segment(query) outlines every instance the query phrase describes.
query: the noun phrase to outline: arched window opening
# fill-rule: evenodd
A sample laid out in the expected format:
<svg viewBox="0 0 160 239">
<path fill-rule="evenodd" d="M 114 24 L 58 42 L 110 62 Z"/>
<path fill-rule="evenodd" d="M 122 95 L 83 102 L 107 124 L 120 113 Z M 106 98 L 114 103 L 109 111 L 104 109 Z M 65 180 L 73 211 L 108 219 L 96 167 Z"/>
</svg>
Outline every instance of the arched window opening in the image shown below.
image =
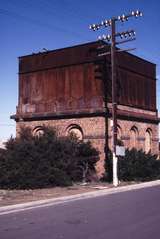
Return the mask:
<svg viewBox="0 0 160 239">
<path fill-rule="evenodd" d="M 68 126 L 67 131 L 67 135 L 74 135 L 80 140 L 84 139 L 83 138 L 83 132 L 80 126 L 76 124 L 71 124 L 73 125 Z"/>
<path fill-rule="evenodd" d="M 33 133 L 34 136 L 38 136 L 38 137 L 43 135 L 44 134 L 44 130 L 42 126 L 38 126 L 34 128 Z"/>
<path fill-rule="evenodd" d="M 135 126 L 131 128 L 130 133 L 130 148 L 137 148 L 137 140 L 138 134 L 138 130 Z"/>
<path fill-rule="evenodd" d="M 118 124 L 117 126 L 117 140 L 121 140 L 122 132 L 121 128 Z"/>
<path fill-rule="evenodd" d="M 152 133 L 150 129 L 147 129 L 145 133 L 145 152 L 147 153 L 151 151 L 152 136 Z"/>
</svg>

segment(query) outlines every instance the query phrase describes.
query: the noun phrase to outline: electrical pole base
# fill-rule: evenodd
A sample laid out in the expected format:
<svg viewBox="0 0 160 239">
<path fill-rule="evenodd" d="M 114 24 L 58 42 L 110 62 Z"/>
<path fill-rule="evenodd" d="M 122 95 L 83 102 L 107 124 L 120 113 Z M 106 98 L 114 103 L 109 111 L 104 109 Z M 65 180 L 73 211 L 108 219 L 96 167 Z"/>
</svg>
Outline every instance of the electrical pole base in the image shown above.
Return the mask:
<svg viewBox="0 0 160 239">
<path fill-rule="evenodd" d="M 118 175 L 117 174 L 118 170 L 117 169 L 118 159 L 115 153 L 113 153 L 113 184 L 116 188 L 118 185 Z"/>
</svg>

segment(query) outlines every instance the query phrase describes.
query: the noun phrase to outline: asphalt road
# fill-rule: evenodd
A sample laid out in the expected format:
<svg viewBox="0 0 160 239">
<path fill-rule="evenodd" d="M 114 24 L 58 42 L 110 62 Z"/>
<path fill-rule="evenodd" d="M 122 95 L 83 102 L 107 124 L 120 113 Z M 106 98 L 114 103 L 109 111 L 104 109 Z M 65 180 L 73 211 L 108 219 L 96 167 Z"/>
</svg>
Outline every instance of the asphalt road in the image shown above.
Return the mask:
<svg viewBox="0 0 160 239">
<path fill-rule="evenodd" d="M 160 239 L 160 186 L 155 186 L 153 187 L 125 192 L 88 199 L 83 199 L 66 203 L 39 208 L 0 216 L 0 239 L 77 239 L 152 239 Z"/>
</svg>

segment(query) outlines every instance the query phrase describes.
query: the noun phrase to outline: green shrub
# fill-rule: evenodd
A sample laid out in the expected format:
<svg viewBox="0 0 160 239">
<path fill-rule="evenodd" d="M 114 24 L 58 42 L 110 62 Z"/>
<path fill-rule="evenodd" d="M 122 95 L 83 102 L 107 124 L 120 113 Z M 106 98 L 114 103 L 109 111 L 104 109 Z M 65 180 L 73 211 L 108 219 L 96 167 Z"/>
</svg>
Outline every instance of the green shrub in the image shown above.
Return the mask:
<svg viewBox="0 0 160 239">
<path fill-rule="evenodd" d="M 160 160 L 157 160 L 157 156 L 150 153 L 146 153 L 141 150 L 139 150 L 139 151 L 134 148 L 130 150 L 127 149 L 125 153 L 125 157 L 118 157 L 118 176 L 119 180 L 128 181 L 148 181 L 160 178 Z M 112 154 L 110 150 L 108 153 L 108 157 L 105 163 L 105 171 L 104 180 L 106 180 L 110 182 L 112 181 Z"/>
<path fill-rule="evenodd" d="M 85 143 L 81 141 L 79 141 L 74 137 L 59 137 L 56 132 L 56 131 L 47 127 L 43 127 L 44 134 L 39 136 L 33 136 L 30 128 L 23 128 L 21 129 L 19 137 L 15 138 L 11 138 L 6 144 L 6 149 L 3 154 L 0 154 L 0 188 L 37 188 L 59 186 L 67 186 L 72 184 L 72 182 L 81 181 L 84 179 L 84 171 L 87 166 L 87 170 L 85 174 L 85 179 L 90 172 L 95 170 L 95 165 L 99 158 L 99 152 L 91 146 L 89 142 Z"/>
</svg>

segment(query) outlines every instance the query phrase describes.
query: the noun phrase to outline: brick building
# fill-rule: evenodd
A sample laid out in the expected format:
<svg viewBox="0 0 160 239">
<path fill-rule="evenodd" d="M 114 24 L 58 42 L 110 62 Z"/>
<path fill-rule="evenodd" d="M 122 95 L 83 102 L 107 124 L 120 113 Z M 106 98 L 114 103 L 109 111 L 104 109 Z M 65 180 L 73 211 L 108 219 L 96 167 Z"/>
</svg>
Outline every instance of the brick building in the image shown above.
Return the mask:
<svg viewBox="0 0 160 239">
<path fill-rule="evenodd" d="M 99 149 L 101 153 L 101 159 L 96 168 L 100 174 L 103 170 L 105 137 L 110 148 L 112 141 L 111 83 L 110 56 L 105 56 L 105 75 L 104 79 L 99 79 L 95 77 L 95 70 L 97 58 L 95 50 L 100 43 L 98 42 L 92 42 L 81 45 L 25 56 L 19 57 L 19 94 L 17 112 L 11 118 L 16 120 L 17 133 L 19 130 L 20 126 L 31 126 L 35 135 L 41 131 L 44 124 L 56 127 L 62 135 L 67 135 L 74 131 L 79 138 L 92 141 L 93 145 Z M 157 154 L 159 149 L 158 138 L 158 118 L 156 104 L 156 65 L 126 52 L 119 52 L 116 57 L 117 61 L 118 113 L 118 138 L 123 142 L 124 146 L 130 148 L 134 147 Z M 100 57 L 99 60 L 104 60 L 104 57 Z M 106 46 L 109 51 L 109 45 Z"/>
</svg>

